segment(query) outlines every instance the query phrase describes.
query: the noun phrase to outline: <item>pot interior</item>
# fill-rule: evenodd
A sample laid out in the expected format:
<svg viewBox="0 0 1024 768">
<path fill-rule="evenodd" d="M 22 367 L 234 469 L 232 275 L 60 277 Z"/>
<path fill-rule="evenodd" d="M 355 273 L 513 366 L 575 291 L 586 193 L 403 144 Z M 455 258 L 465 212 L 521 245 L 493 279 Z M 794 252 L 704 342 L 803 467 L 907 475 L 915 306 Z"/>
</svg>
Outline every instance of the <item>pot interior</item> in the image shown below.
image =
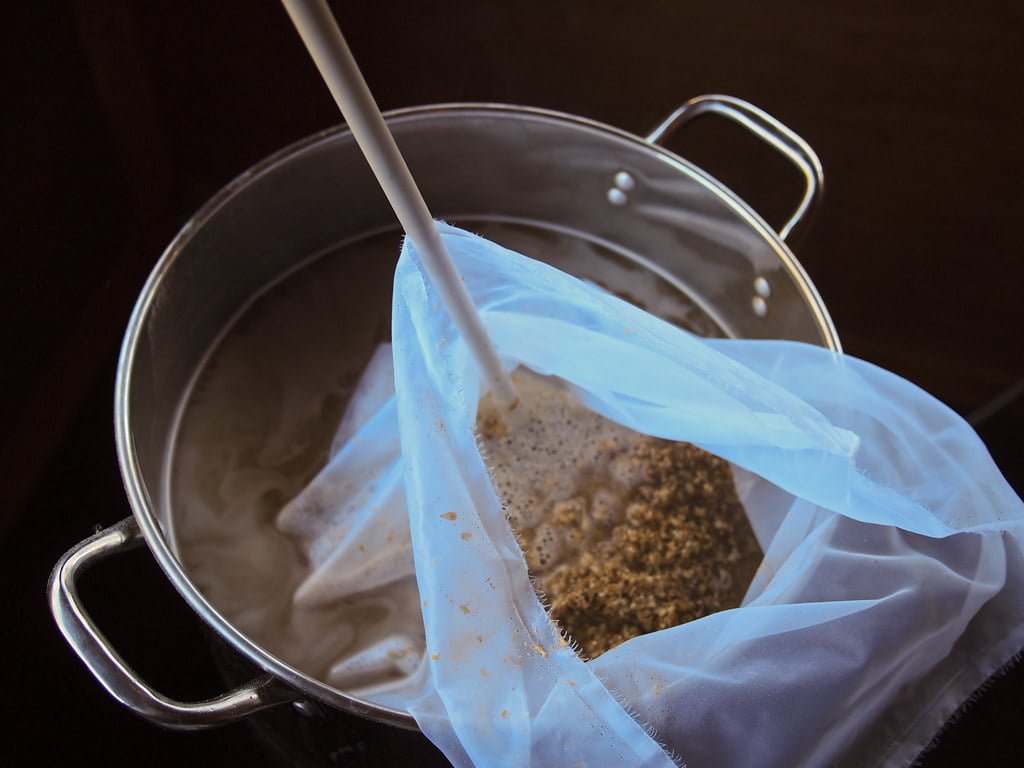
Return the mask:
<svg viewBox="0 0 1024 768">
<path fill-rule="evenodd" d="M 336 129 L 289 148 L 236 180 L 198 214 L 169 248 L 144 291 L 125 342 L 119 386 L 119 448 L 130 496 L 150 546 L 185 598 L 244 655 L 325 702 L 408 725 L 395 698 L 353 698 L 326 685 L 315 648 L 305 662 L 259 628 L 303 563 L 284 536 L 258 535 L 222 511 L 229 506 L 265 522 L 321 467 L 348 394 L 375 346 L 389 337 L 391 279 L 400 241 L 385 200 L 348 132 Z M 576 118 L 517 108 L 467 106 L 406 111 L 388 120 L 434 214 L 602 286 L 672 322 L 704 335 L 792 339 L 838 347 L 831 322 L 797 262 L 757 216 L 709 178 L 676 157 L 629 135 Z M 225 591 L 215 585 L 211 570 L 233 560 L 238 583 Z M 243 549 L 284 565 L 261 571 L 244 562 Z M 399 608 L 417 609 L 414 599 L 384 595 Z M 307 619 L 329 626 L 329 615 Z M 342 641 L 326 632 L 324 643 Z"/>
</svg>

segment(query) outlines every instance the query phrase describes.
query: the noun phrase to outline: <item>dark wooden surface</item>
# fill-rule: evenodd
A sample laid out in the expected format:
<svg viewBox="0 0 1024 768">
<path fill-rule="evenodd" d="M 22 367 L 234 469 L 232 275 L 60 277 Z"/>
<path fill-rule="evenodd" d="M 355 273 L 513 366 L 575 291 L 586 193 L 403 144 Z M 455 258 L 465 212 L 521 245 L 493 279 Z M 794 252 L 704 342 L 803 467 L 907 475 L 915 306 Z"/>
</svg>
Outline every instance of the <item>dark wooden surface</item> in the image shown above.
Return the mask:
<svg viewBox="0 0 1024 768">
<path fill-rule="evenodd" d="M 1024 7 L 1020 2 L 714 2 L 396 2 L 335 2 L 336 12 L 382 108 L 471 100 L 517 103 L 566 110 L 642 134 L 687 97 L 716 91 L 746 98 L 771 112 L 804 136 L 821 155 L 828 180 L 825 202 L 811 234 L 796 252 L 824 297 L 848 352 L 872 360 L 915 381 L 966 415 L 1024 377 L 1021 308 L 1024 206 L 1024 118 L 1020 97 Z M 119 762 L 178 764 L 190 754 L 205 763 L 232 754 L 258 766 L 270 759 L 243 728 L 192 736 L 167 735 L 138 722 L 111 703 L 62 644 L 45 614 L 41 591 L 51 562 L 95 523 L 109 524 L 128 514 L 116 471 L 110 425 L 111 386 L 117 347 L 135 296 L 160 252 L 188 216 L 224 183 L 271 151 L 337 121 L 332 104 L 277 2 L 48 1 L 19 4 L 6 20 L 2 62 L 5 82 L 3 301 L 2 344 L 0 560 L 5 605 L 23 619 L 4 622 L 4 648 L 14 666 L 4 699 L 4 719 L 53 762 L 74 754 Z M 800 191 L 795 176 L 778 158 L 735 130 L 705 120 L 671 145 L 725 181 L 778 225 Z M 128 603 L 160 604 L 141 624 L 171 615 L 182 642 L 158 632 L 125 640 L 160 683 L 185 696 L 215 693 L 214 674 L 189 642 L 198 636 L 187 610 L 164 609 L 175 597 L 144 557 L 112 578 Z M 945 737 L 924 765 L 952 765 L 1020 746 L 1021 676 L 1017 673 L 997 684 Z M 1017 398 L 980 430 L 1001 465 L 1020 490 L 1024 403 Z M 117 605 L 107 617 L 119 632 Z"/>
</svg>

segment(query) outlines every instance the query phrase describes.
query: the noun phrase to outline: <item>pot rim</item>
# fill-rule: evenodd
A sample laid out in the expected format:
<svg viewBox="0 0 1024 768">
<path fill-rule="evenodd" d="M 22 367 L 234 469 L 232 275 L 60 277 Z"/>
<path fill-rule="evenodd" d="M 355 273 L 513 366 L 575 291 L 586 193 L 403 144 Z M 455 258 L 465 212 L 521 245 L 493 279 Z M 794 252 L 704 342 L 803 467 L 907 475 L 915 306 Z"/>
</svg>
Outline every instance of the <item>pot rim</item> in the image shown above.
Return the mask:
<svg viewBox="0 0 1024 768">
<path fill-rule="evenodd" d="M 238 630 L 209 603 L 186 573 L 161 528 L 151 496 L 144 483 L 133 440 L 129 397 L 137 347 L 156 295 L 171 265 L 199 230 L 238 192 L 282 163 L 322 143 L 350 133 L 345 124 L 338 124 L 295 141 L 251 166 L 220 189 L 183 225 L 153 268 L 135 304 L 125 332 L 117 368 L 114 404 L 116 450 L 124 487 L 135 518 L 150 551 L 177 591 L 206 623 L 250 662 L 306 695 L 353 714 L 408 729 L 419 728 L 410 713 L 346 694 L 292 667 L 276 657 Z M 664 162 L 701 183 L 771 244 L 814 316 L 826 346 L 836 352 L 841 351 L 838 335 L 822 300 L 799 261 L 771 227 L 738 196 L 701 169 L 663 147 L 628 132 L 591 119 L 549 109 L 485 102 L 481 103 L 446 103 L 398 109 L 384 113 L 390 124 L 448 113 L 521 116 L 567 124 L 608 134 L 660 157 Z"/>
</svg>

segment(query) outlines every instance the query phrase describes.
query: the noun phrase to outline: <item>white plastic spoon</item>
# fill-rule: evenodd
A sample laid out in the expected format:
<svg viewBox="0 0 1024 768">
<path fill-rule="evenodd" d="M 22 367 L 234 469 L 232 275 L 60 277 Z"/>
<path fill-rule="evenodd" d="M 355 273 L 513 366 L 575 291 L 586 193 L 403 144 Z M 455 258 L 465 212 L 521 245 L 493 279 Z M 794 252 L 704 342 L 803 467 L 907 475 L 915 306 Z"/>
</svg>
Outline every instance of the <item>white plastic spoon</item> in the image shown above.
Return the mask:
<svg viewBox="0 0 1024 768">
<path fill-rule="evenodd" d="M 325 0 L 281 0 L 334 98 L 357 143 L 361 149 L 405 232 L 411 239 L 434 286 L 481 369 L 493 397 L 503 403 L 513 403 L 516 398 L 514 387 L 495 350 L 459 274 L 449 256 L 424 200 L 398 148 Z"/>
</svg>

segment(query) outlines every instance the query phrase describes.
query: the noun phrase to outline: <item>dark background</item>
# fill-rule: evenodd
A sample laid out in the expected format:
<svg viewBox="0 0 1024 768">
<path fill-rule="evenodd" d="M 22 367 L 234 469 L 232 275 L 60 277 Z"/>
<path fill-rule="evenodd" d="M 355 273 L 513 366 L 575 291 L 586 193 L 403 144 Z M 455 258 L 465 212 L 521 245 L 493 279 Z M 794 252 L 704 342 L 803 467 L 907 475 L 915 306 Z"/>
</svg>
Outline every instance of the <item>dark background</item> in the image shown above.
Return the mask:
<svg viewBox="0 0 1024 768">
<path fill-rule="evenodd" d="M 819 152 L 826 172 L 828 192 L 812 233 L 794 248 L 827 303 L 847 351 L 892 369 L 979 421 L 979 431 L 1011 482 L 1022 489 L 1024 276 L 1020 229 L 1024 219 L 1024 116 L 1021 106 L 1024 5 L 1019 2 L 678 2 L 497 2 L 382 1 L 331 3 L 382 109 L 446 101 L 494 101 L 540 106 L 583 115 L 642 135 L 689 96 L 718 91 L 750 100 L 794 128 Z M 92 531 L 131 514 L 120 486 L 112 439 L 112 390 L 118 345 L 135 297 L 163 248 L 193 211 L 232 177 L 283 145 L 338 121 L 335 109 L 281 8 L 276 2 L 143 2 L 139 0 L 52 0 L 16 5 L 4 19 L 3 205 L 0 440 L 0 582 L 7 615 L 0 630 L 5 661 L 2 715 L 9 737 L 2 761 L 42 763 L 92 757 L 114 763 L 179 764 L 187 759 L 271 764 L 271 758 L 243 725 L 205 734 L 166 734 L 136 719 L 108 698 L 64 644 L 45 611 L 45 575 L 60 553 Z M 185 698 L 213 695 L 220 689 L 198 626 L 143 550 L 97 569 L 82 588 L 98 619 L 132 662 L 162 690 Z M 799 194 L 798 178 L 778 157 L 737 130 L 708 118 L 689 127 L 670 146 L 720 178 L 779 226 Z M 923 765 L 948 766 L 992 761 L 1021 748 L 1024 678 L 1018 669 L 995 683 L 945 734 Z"/>
</svg>

